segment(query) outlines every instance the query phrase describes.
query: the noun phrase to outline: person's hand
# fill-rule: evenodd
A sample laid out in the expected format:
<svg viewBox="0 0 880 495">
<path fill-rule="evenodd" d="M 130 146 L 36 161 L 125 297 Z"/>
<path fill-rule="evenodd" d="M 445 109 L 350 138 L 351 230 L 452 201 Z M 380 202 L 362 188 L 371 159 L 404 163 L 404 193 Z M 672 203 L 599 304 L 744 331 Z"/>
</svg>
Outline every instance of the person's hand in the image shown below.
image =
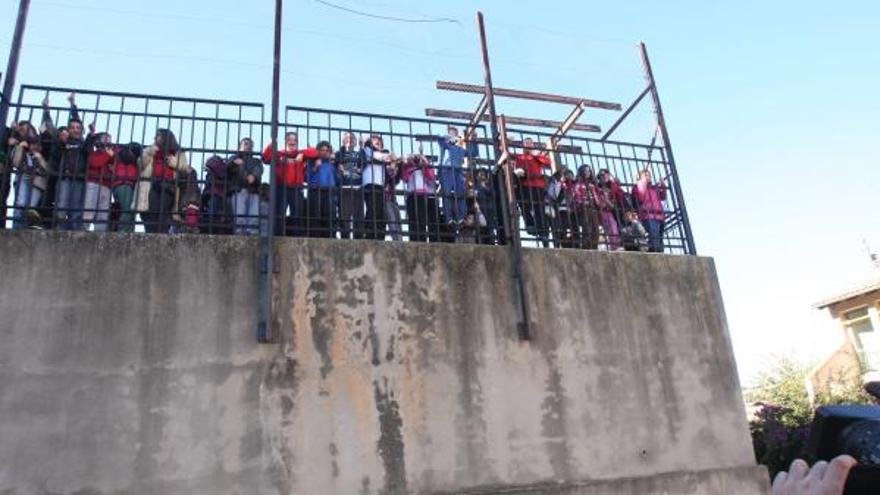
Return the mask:
<svg viewBox="0 0 880 495">
<path fill-rule="evenodd" d="M 72 105 L 75 105 L 76 92 L 71 92 L 68 96 L 67 98 L 68 102 Z"/>
<path fill-rule="evenodd" d="M 244 163 L 243 159 L 239 158 L 235 158 L 233 161 L 234 164 L 239 166 L 243 166 L 244 164 Z"/>
<path fill-rule="evenodd" d="M 848 474 L 857 461 L 851 457 L 843 455 L 833 459 L 830 463 L 823 461 L 817 462 L 811 469 L 805 461 L 798 459 L 793 462 L 788 472 L 780 472 L 773 481 L 771 495 L 842 495 Z"/>
<path fill-rule="evenodd" d="M 253 185 L 255 182 L 255 178 L 253 175 L 250 175 L 246 176 L 246 181 L 248 185 Z"/>
<path fill-rule="evenodd" d="M 111 158 L 115 156 L 115 152 L 112 148 L 108 148 L 106 151 Z"/>
<path fill-rule="evenodd" d="M 94 121 L 89 124 L 88 129 L 90 133 L 90 134 L 94 134 L 96 131 L 96 122 Z"/>
<path fill-rule="evenodd" d="M 20 145 L 22 148 L 23 149 L 27 150 L 29 147 L 29 143 L 26 141 L 22 141 Z"/>
<path fill-rule="evenodd" d="M 48 95 L 42 100 L 41 104 L 44 109 L 48 109 L 50 104 L 50 103 Z"/>
<path fill-rule="evenodd" d="M 172 220 L 176 222 L 181 222 L 182 218 L 179 213 L 175 213 L 173 214 L 172 215 Z"/>
<path fill-rule="evenodd" d="M 304 154 L 302 153 L 300 153 L 296 156 L 295 161 L 296 162 L 300 163 L 304 161 Z"/>
</svg>

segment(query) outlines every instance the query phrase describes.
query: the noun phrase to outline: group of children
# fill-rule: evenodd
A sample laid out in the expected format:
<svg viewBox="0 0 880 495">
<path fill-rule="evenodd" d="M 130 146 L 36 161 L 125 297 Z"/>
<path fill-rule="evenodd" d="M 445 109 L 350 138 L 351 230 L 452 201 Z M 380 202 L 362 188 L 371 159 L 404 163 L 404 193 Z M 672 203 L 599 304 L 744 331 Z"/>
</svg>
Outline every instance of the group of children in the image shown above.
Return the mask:
<svg viewBox="0 0 880 495">
<path fill-rule="evenodd" d="M 433 138 L 441 153 L 437 158 L 420 153 L 399 157 L 387 149 L 380 134 L 358 139 L 353 133 L 343 133 L 339 150 L 324 140 L 315 147 L 300 147 L 297 133 L 287 133 L 275 156 L 272 142 L 258 155 L 250 138 L 241 139 L 236 153 L 229 157 L 211 156 L 204 165 L 205 179 L 201 182 L 172 131 L 159 128 L 151 146 L 113 144 L 113 137 L 90 126 L 87 135 L 71 94 L 71 115 L 66 127 L 54 126 L 45 100 L 41 133 L 25 120 L 10 130 L 5 162 L 16 175 L 13 228 L 52 228 L 79 230 L 134 232 L 139 223 L 149 233 L 266 234 L 271 227 L 277 235 L 357 239 L 383 239 L 440 242 L 506 243 L 505 224 L 518 228 L 520 215 L 528 233 L 545 246 L 596 249 L 602 244 L 609 250 L 663 251 L 665 184 L 653 184 L 649 169 L 644 170 L 628 192 L 605 168 L 596 175 L 588 165 L 581 166 L 575 173 L 563 166 L 549 176 L 550 158 L 527 139 L 523 150 L 506 167 L 478 168 L 476 139 L 464 138 L 450 125 L 447 135 Z M 270 216 L 269 185 L 263 182 L 264 167 L 275 163 L 275 210 Z M 511 183 L 517 216 L 505 222 L 502 199 Z"/>
</svg>

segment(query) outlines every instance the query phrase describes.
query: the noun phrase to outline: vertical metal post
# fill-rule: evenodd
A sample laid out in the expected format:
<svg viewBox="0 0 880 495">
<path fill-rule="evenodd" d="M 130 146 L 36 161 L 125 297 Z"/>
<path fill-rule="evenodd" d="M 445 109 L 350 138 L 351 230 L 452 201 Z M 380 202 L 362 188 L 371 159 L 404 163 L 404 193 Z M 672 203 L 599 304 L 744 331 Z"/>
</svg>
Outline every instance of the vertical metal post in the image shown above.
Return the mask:
<svg viewBox="0 0 880 495">
<path fill-rule="evenodd" d="M 657 88 L 645 43 L 640 41 L 639 46 L 642 62 L 652 95 L 659 130 L 664 143 L 664 147 L 669 161 L 669 165 L 674 178 L 673 188 L 681 211 L 681 216 L 685 232 L 688 254 L 693 255 L 697 254 L 695 243 L 688 216 L 673 153 Z"/>
<path fill-rule="evenodd" d="M 522 253 L 515 202 L 508 192 L 508 188 L 503 188 L 505 198 L 502 202 L 502 215 L 504 219 L 505 233 L 510 251 L 512 276 L 520 309 L 520 321 L 517 328 L 519 337 L 523 340 L 529 340 L 531 337 L 529 311 L 526 286 L 522 266 Z M 494 159 L 496 163 L 503 153 L 500 146 L 500 140 L 489 56 L 483 13 L 478 11 L 477 16 L 482 53 L 482 58 L 485 77 L 485 95 L 488 105 L 490 120 L 490 126 L 495 155 Z M 506 180 L 510 180 L 508 170 L 503 170 Z"/>
<path fill-rule="evenodd" d="M 260 319 L 258 326 L 258 343 L 270 343 L 275 339 L 273 303 L 274 292 L 273 287 L 275 267 L 274 236 L 275 223 L 276 195 L 276 172 L 278 161 L 278 140 L 280 93 L 280 72 L 282 17 L 282 8 L 283 0 L 276 0 L 273 66 L 272 97 L 271 126 L 271 139 L 273 151 L 270 169 L 270 187 L 268 221 L 268 226 L 266 234 L 261 243 L 261 282 L 260 289 L 262 293 Z"/>
<path fill-rule="evenodd" d="M 30 0 L 20 0 L 19 10 L 6 71 L 2 94 L 0 98 L 0 149 L 6 148 L 7 138 L 7 122 L 10 105 L 10 99 L 14 89 L 20 55 L 30 2 Z M 0 230 L 5 229 L 6 221 L 6 205 L 11 183 L 11 165 L 0 177 Z"/>
</svg>

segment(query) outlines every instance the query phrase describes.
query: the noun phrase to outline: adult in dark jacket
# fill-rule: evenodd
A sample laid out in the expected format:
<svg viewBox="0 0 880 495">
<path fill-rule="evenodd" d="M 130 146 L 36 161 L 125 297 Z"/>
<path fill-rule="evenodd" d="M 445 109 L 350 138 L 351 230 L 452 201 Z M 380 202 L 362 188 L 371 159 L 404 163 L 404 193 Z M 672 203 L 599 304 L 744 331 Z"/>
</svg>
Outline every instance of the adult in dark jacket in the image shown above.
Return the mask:
<svg viewBox="0 0 880 495">
<path fill-rule="evenodd" d="M 342 239 L 360 239 L 364 237 L 364 200 L 362 186 L 362 173 L 363 169 L 362 156 L 356 145 L 354 133 L 344 133 L 342 140 L 342 148 L 336 152 L 335 162 L 339 171 L 340 187 L 338 194 L 339 210 L 339 227 Z"/>
<path fill-rule="evenodd" d="M 79 117 L 75 102 L 75 95 L 71 94 L 68 98 L 71 108 L 68 124 L 64 133 L 55 127 L 49 112 L 49 102 L 48 98 L 43 101 L 44 114 L 43 119 L 43 124 L 54 140 L 54 148 L 50 156 L 58 161 L 55 169 L 57 176 L 55 208 L 56 222 L 61 230 L 83 230 L 84 226 L 82 219 L 88 157 L 93 135 L 83 138 L 84 126 Z"/>
<path fill-rule="evenodd" d="M 259 233 L 260 198 L 259 191 L 263 169 L 262 161 L 254 155 L 253 141 L 249 138 L 245 138 L 240 141 L 238 153 L 229 158 L 227 170 L 230 176 L 229 182 L 233 205 L 233 212 L 235 219 L 235 233 L 242 235 L 255 235 Z"/>
</svg>

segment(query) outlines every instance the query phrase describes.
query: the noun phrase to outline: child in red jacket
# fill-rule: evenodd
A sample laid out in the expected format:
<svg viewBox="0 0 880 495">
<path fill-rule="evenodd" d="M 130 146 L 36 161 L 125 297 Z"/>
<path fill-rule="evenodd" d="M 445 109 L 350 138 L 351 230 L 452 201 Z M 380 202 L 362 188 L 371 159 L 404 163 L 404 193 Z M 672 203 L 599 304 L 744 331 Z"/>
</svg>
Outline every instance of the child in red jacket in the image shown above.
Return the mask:
<svg viewBox="0 0 880 495">
<path fill-rule="evenodd" d="M 111 199 L 112 195 L 111 186 L 113 173 L 111 169 L 115 154 L 112 145 L 112 136 L 107 133 L 99 133 L 94 136 L 93 147 L 88 154 L 83 221 L 87 227 L 89 223 L 94 223 L 94 232 L 104 232 L 108 230 Z M 94 123 L 89 128 L 94 135 Z"/>
<path fill-rule="evenodd" d="M 515 156 L 515 174 L 520 177 L 520 182 L 518 202 L 525 222 L 527 231 L 538 238 L 544 246 L 548 247 L 549 227 L 544 210 L 545 204 L 545 189 L 546 185 L 544 173 L 551 165 L 551 159 L 535 147 L 535 143 L 530 137 L 523 141 L 524 152 Z"/>
<path fill-rule="evenodd" d="M 142 151 L 141 145 L 137 143 L 131 143 L 125 146 L 117 147 L 115 154 L 115 159 L 111 166 L 112 176 L 111 185 L 113 198 L 120 205 L 120 215 L 117 223 L 119 232 L 135 232 L 135 217 L 133 201 L 139 175 L 139 171 L 137 161 Z"/>
<path fill-rule="evenodd" d="M 291 233 L 295 235 L 301 235 L 304 231 L 306 212 L 306 205 L 304 192 L 305 184 L 305 160 L 318 158 L 317 150 L 313 148 L 301 150 L 298 145 L 298 135 L 294 132 L 290 132 L 285 135 L 285 141 L 283 149 L 279 149 L 277 165 L 275 169 L 276 177 L 276 193 L 275 230 L 277 235 L 284 235 L 288 233 L 286 228 L 286 217 L 288 208 L 295 225 Z M 273 144 L 271 141 L 263 152 L 262 156 L 264 164 L 271 164 L 273 160 Z"/>
</svg>

